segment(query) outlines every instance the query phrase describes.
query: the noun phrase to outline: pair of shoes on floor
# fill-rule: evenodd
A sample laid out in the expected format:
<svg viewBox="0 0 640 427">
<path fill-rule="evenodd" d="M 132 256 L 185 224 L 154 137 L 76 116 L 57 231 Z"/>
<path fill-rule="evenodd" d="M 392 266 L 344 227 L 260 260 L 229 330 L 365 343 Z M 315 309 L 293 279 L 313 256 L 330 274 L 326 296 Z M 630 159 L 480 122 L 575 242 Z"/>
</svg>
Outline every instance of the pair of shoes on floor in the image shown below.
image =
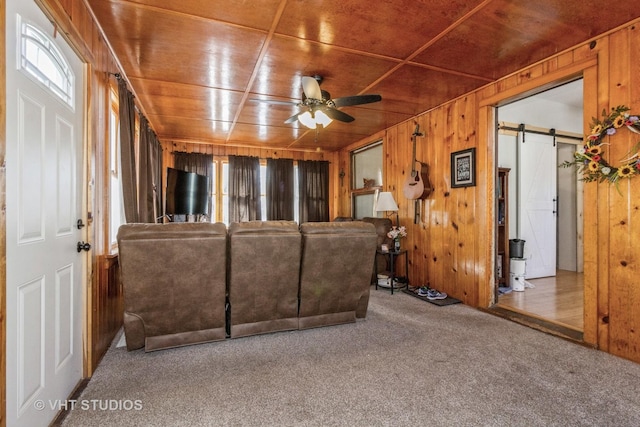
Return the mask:
<svg viewBox="0 0 640 427">
<path fill-rule="evenodd" d="M 440 300 L 445 299 L 447 298 L 447 294 L 443 292 L 440 292 L 434 289 L 432 289 L 426 286 L 424 286 L 418 289 L 418 295 L 421 296 L 425 297 L 430 300 Z"/>
</svg>

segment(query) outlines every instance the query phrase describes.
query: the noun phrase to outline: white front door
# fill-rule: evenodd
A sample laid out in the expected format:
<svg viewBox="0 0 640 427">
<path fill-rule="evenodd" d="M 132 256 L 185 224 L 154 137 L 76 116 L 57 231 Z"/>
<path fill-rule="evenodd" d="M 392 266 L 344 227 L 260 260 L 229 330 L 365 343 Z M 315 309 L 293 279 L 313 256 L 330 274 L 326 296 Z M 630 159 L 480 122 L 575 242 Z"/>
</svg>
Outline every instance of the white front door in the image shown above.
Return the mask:
<svg viewBox="0 0 640 427">
<path fill-rule="evenodd" d="M 552 136 L 525 133 L 525 142 L 518 140 L 519 174 L 519 237 L 524 240 L 524 256 L 526 260 L 526 278 L 556 276 L 556 244 L 557 224 L 556 209 L 557 155 Z"/>
<path fill-rule="evenodd" d="M 9 426 L 47 426 L 83 376 L 82 309 L 83 305 L 82 282 L 83 272 L 82 255 L 77 252 L 77 244 L 82 234 L 76 225 L 82 208 L 83 98 L 83 66 L 79 59 L 55 30 L 50 22 L 32 0 L 6 0 L 7 55 L 6 198 L 7 299 L 6 362 L 7 382 L 6 419 Z"/>
</svg>

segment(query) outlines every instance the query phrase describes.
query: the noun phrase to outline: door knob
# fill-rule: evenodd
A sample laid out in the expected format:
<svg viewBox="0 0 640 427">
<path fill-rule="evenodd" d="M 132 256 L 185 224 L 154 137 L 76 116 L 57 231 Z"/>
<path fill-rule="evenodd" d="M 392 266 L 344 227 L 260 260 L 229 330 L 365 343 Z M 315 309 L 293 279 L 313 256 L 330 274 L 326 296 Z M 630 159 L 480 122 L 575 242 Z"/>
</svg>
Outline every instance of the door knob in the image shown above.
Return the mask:
<svg viewBox="0 0 640 427">
<path fill-rule="evenodd" d="M 77 243 L 77 251 L 78 253 L 82 251 L 82 250 L 89 251 L 91 248 L 90 242 L 89 244 L 82 241 Z"/>
<path fill-rule="evenodd" d="M 76 224 L 77 228 L 78 229 L 82 229 L 85 225 L 82 220 L 83 219 L 78 219 Z"/>
</svg>

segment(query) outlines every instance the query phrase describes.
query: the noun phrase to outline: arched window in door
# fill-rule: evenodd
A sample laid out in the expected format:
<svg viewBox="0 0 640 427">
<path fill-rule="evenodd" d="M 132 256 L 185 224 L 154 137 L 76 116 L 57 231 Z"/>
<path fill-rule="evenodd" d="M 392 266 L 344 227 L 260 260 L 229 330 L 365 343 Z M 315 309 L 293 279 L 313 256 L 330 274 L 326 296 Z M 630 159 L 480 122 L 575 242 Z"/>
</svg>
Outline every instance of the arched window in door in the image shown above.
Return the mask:
<svg viewBox="0 0 640 427">
<path fill-rule="evenodd" d="M 20 57 L 18 63 L 21 70 L 30 77 L 47 88 L 74 110 L 74 81 L 75 77 L 67 60 L 48 36 L 35 26 L 27 22 L 19 22 L 20 34 Z"/>
</svg>

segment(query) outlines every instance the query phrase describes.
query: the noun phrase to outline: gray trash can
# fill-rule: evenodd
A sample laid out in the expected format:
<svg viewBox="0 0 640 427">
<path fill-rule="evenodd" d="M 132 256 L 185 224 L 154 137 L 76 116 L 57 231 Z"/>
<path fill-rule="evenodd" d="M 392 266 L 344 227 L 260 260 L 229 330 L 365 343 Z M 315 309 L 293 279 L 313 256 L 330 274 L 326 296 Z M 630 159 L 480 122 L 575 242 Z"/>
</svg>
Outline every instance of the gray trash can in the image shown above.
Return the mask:
<svg viewBox="0 0 640 427">
<path fill-rule="evenodd" d="M 510 258 L 523 258 L 524 254 L 524 248 L 525 240 L 519 239 L 512 239 L 510 240 L 509 241 L 509 246 Z"/>
</svg>

